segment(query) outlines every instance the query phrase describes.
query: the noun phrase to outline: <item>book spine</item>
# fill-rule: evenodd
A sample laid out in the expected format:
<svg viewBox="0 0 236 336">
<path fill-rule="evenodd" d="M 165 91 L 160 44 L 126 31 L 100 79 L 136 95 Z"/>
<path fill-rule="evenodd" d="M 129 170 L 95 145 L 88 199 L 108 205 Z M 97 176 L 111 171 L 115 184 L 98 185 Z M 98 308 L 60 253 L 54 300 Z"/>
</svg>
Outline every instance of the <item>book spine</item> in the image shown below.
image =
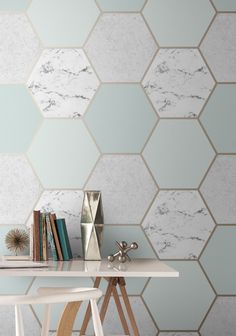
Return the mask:
<svg viewBox="0 0 236 336">
<path fill-rule="evenodd" d="M 58 261 L 57 253 L 54 240 L 53 235 L 51 228 L 49 216 L 49 214 L 46 214 L 47 233 L 48 242 L 52 253 L 52 257 L 54 261 Z"/>
<path fill-rule="evenodd" d="M 33 260 L 36 261 L 40 261 L 40 211 L 36 210 L 34 210 L 33 215 Z"/>
<path fill-rule="evenodd" d="M 42 236 L 43 236 L 42 244 L 43 248 L 43 261 L 47 261 L 48 259 L 48 248 L 47 231 L 47 227 L 45 215 L 44 213 L 42 224 L 43 232 Z"/>
<path fill-rule="evenodd" d="M 62 249 L 63 259 L 66 261 L 70 260 L 70 257 L 68 252 L 66 240 L 65 236 L 64 225 L 64 219 L 56 219 L 57 232 L 58 232 L 61 248 Z"/>
<path fill-rule="evenodd" d="M 46 214 L 40 213 L 40 222 L 39 226 L 40 234 L 40 261 L 43 261 L 43 219 L 45 215 Z"/>
<path fill-rule="evenodd" d="M 61 248 L 59 239 L 57 230 L 55 222 L 56 218 L 56 215 L 54 214 L 49 214 L 49 217 L 52 231 L 56 247 L 58 258 L 61 261 L 63 261 L 63 257 Z"/>
<path fill-rule="evenodd" d="M 69 259 L 72 259 L 73 258 L 70 244 L 69 239 L 69 238 L 66 225 L 65 220 L 63 222 L 63 227 L 66 243 L 67 249 L 69 257 Z"/>
</svg>

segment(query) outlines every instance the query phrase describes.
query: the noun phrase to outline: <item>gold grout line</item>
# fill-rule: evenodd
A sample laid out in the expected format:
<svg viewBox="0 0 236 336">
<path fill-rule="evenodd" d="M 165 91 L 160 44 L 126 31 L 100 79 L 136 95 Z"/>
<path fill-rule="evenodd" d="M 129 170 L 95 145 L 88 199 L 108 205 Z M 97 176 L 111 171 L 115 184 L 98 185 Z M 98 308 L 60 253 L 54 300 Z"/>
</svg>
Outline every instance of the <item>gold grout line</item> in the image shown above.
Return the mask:
<svg viewBox="0 0 236 336">
<path fill-rule="evenodd" d="M 147 4 L 148 0 L 145 0 L 143 5 L 142 6 L 140 10 L 140 13 L 142 13 Z"/>
<path fill-rule="evenodd" d="M 154 247 L 149 238 L 146 234 L 142 225 L 140 225 L 138 226 L 142 229 L 141 230 L 143 233 L 148 243 L 148 244 L 153 252 L 154 252 L 154 256 L 155 255 L 157 260 L 158 260 L 160 259 L 158 255 L 156 249 L 155 251 Z"/>
<path fill-rule="evenodd" d="M 95 29 L 96 25 L 97 27 L 98 22 L 102 16 L 103 14 L 102 10 L 100 10 L 100 8 L 95 0 L 95 4 L 96 4 L 99 11 L 99 13 L 95 21 L 87 35 L 87 36 L 84 41 L 82 45 L 81 44 L 81 48 L 85 49 L 85 47 L 88 42 L 88 41 L 90 38 Z"/>
<path fill-rule="evenodd" d="M 218 156 L 218 154 L 216 154 L 209 166 L 204 175 L 203 176 L 203 177 L 198 187 L 198 191 L 199 191 L 203 199 L 205 199 L 200 190 L 209 172 L 212 167 Z M 207 203 L 206 200 L 205 201 L 205 203 Z"/>
<path fill-rule="evenodd" d="M 205 243 L 202 249 L 199 254 L 198 259 L 199 263 L 201 263 L 201 257 L 202 257 L 204 253 L 207 248 L 208 244 L 212 238 L 217 228 L 217 225 L 215 225 L 213 229 Z"/>
<path fill-rule="evenodd" d="M 211 0 L 209 0 L 209 1 L 217 14 L 218 11 L 213 1 Z"/>
<path fill-rule="evenodd" d="M 140 154 L 140 155 L 146 167 L 146 168 L 151 176 L 157 188 L 157 190 L 158 190 L 162 189 L 160 188 L 158 182 L 153 173 L 151 170 L 151 169 L 147 163 L 147 160 L 146 162 L 144 155 L 143 157 L 143 153 Z"/>
<path fill-rule="evenodd" d="M 42 325 L 35 311 L 32 306 L 32 304 L 30 304 L 29 307 L 32 312 L 32 313 L 34 316 L 36 320 L 39 325 L 40 328 L 42 328 Z"/>
<path fill-rule="evenodd" d="M 200 120 L 202 115 L 203 115 L 205 109 L 208 104 L 208 103 L 213 95 L 215 91 L 218 84 L 215 81 L 214 85 L 205 101 L 198 115 L 197 119 L 199 119 Z"/>
<path fill-rule="evenodd" d="M 150 317 L 153 323 L 157 330 L 157 334 L 159 330 L 158 324 L 157 326 L 157 323 L 152 315 L 150 310 L 148 306 L 142 296 L 141 294 L 140 296 L 139 296 L 142 302 L 148 313 L 148 314 Z"/>
<path fill-rule="evenodd" d="M 100 12 L 101 14 L 103 11 L 98 1 L 96 0 L 94 0 L 96 5 Z"/>
<path fill-rule="evenodd" d="M 82 189 L 84 192 L 87 188 L 87 185 L 89 181 L 94 173 L 99 163 L 102 159 L 104 156 L 101 152 L 98 158 L 90 172 L 90 174 L 89 174 L 87 179 L 86 179 Z"/>
<path fill-rule="evenodd" d="M 198 331 L 200 334 L 200 331 L 209 314 L 211 310 L 217 299 L 217 295 L 216 295 L 207 311 L 199 326 Z"/>
<path fill-rule="evenodd" d="M 146 26 L 154 41 L 158 51 L 159 47 L 160 49 L 160 46 L 157 40 L 157 39 L 148 23 L 148 22 L 145 17 L 143 13 L 143 11 L 141 11 L 140 14 L 141 18 L 143 19 L 144 23 Z"/>
<path fill-rule="evenodd" d="M 200 40 L 198 46 L 199 49 L 200 47 L 200 46 L 203 41 L 208 33 L 211 26 L 212 26 L 213 22 L 215 19 L 217 15 L 217 11 L 215 9 L 213 5 L 214 13 L 214 14 L 211 20 L 208 25 L 206 30 Z"/>
<path fill-rule="evenodd" d="M 32 0 L 29 0 L 29 3 L 25 10 L 26 13 L 29 9 L 32 3 Z"/>
<path fill-rule="evenodd" d="M 145 71 L 140 81 L 141 86 L 142 86 L 147 97 L 149 97 L 149 96 L 146 92 L 144 88 L 144 83 L 143 83 L 148 73 L 151 68 L 152 65 L 158 54 L 161 49 L 159 48 L 157 48 L 157 49 L 150 61 L 150 62 Z M 151 100 L 150 97 L 149 99 Z"/>
<path fill-rule="evenodd" d="M 217 292 L 212 283 L 206 271 L 201 263 L 201 262 L 199 259 L 197 262 L 201 269 L 205 277 L 208 282 L 214 293 L 215 297 L 217 297 Z"/>
<path fill-rule="evenodd" d="M 217 84 L 218 82 L 215 75 L 212 70 L 209 64 L 208 63 L 208 62 L 203 53 L 200 47 L 198 49 L 200 54 L 208 69 L 215 83 Z"/>
<path fill-rule="evenodd" d="M 33 23 L 31 20 L 30 16 L 28 14 L 28 8 L 27 10 L 24 14 L 25 14 L 26 18 L 29 23 L 31 27 L 33 32 L 37 38 L 39 42 L 39 43 L 43 50 L 45 48 L 44 44 L 40 36 Z"/>
</svg>

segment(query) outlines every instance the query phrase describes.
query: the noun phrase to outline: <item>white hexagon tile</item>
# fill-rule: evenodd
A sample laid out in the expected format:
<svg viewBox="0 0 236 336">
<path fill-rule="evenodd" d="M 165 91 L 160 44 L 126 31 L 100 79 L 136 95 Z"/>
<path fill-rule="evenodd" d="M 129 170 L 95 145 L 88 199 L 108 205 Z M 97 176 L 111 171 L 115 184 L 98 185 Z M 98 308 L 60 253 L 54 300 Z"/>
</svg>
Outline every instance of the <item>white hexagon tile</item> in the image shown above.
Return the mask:
<svg viewBox="0 0 236 336">
<path fill-rule="evenodd" d="M 200 330 L 201 336 L 234 336 L 236 328 L 236 297 L 218 297 L 215 302 L 202 326 Z"/>
<path fill-rule="evenodd" d="M 75 118 L 83 115 L 90 101 L 98 88 L 99 82 L 87 58 L 81 49 L 48 49 L 43 52 L 28 81 L 28 87 L 35 98 L 45 117 L 64 117 Z"/>
<path fill-rule="evenodd" d="M 85 49 L 101 80 L 109 82 L 136 82 L 140 81 L 154 54 L 157 49 L 156 44 L 141 15 L 136 13 L 107 13 L 102 15 L 95 27 L 88 41 L 85 46 Z"/>
<path fill-rule="evenodd" d="M 0 83 L 14 83 L 23 82 L 28 76 L 32 66 L 40 52 L 40 43 L 33 30 L 27 18 L 24 14 L 12 14 L 0 13 L 0 43 L 1 47 L 0 60 Z"/>
<path fill-rule="evenodd" d="M 35 208 L 46 212 L 55 212 L 58 218 L 65 218 L 69 236 L 73 255 L 75 257 L 81 256 L 81 245 L 80 218 L 83 199 L 83 191 L 79 190 L 45 190 L 41 196 Z M 32 216 L 28 222 L 29 226 L 32 222 Z"/>
<path fill-rule="evenodd" d="M 206 36 L 201 45 L 201 50 L 207 61 L 209 66 L 213 72 L 217 80 L 221 82 L 232 82 L 236 81 L 236 64 L 235 60 L 236 54 L 236 13 L 219 13 L 216 17 L 211 26 Z"/>
<path fill-rule="evenodd" d="M 0 198 L 0 224 L 24 224 L 31 211 L 41 192 L 41 186 L 31 167 L 25 157 L 21 155 L 16 155 L 0 154 L 0 183 L 1 187 Z"/>
<path fill-rule="evenodd" d="M 200 190 L 218 224 L 236 224 L 236 209 L 235 205 L 236 195 L 236 156 L 230 155 L 219 155 L 214 162 L 203 183 Z"/>
<path fill-rule="evenodd" d="M 160 49 L 145 77 L 142 83 L 147 94 L 150 98 L 156 110 L 161 117 L 183 117 L 190 118 L 197 117 L 210 93 L 214 86 L 214 81 L 198 50 L 196 49 L 183 49 Z"/>
<path fill-rule="evenodd" d="M 1 324 L 0 332 L 0 336 L 10 336 L 15 335 L 14 315 L 14 306 L 0 306 L 0 314 L 2 323 Z M 25 331 L 24 335 L 27 336 L 36 336 L 40 335 L 41 328 L 33 313 L 29 305 L 23 305 L 22 307 L 22 311 L 24 327 Z"/>
<path fill-rule="evenodd" d="M 156 194 L 157 188 L 143 161 L 139 155 L 104 155 L 100 160 L 95 168 L 86 186 L 86 189 L 97 190 L 101 190 L 105 217 L 105 223 L 112 224 L 139 224 L 155 194 Z"/>
<path fill-rule="evenodd" d="M 142 224 L 144 229 L 159 257 L 165 259 L 196 259 L 199 255 L 214 227 L 214 223 L 206 207 L 197 191 L 176 191 L 170 190 L 168 191 L 160 191 Z"/>
</svg>

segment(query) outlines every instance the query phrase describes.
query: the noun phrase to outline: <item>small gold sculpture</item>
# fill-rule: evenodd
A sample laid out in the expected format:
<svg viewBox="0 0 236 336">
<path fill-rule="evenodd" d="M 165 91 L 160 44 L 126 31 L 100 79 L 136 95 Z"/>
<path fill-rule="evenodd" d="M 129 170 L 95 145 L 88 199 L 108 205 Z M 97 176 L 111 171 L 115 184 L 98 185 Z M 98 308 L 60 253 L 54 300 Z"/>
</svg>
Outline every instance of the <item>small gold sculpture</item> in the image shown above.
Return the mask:
<svg viewBox="0 0 236 336">
<path fill-rule="evenodd" d="M 119 251 L 118 251 L 112 255 L 109 255 L 108 258 L 109 261 L 112 262 L 118 257 L 118 261 L 122 263 L 124 263 L 128 260 L 131 261 L 130 256 L 129 258 L 128 253 L 130 250 L 134 250 L 138 249 L 138 244 L 135 242 L 133 242 L 129 247 L 126 241 L 118 242 L 117 240 L 116 243 L 119 249 Z"/>
<path fill-rule="evenodd" d="M 16 256 L 18 252 L 21 252 L 25 250 L 29 245 L 29 236 L 27 232 L 27 231 L 20 229 L 11 229 L 7 234 L 5 238 L 5 242 L 7 247 L 10 251 L 15 253 Z"/>
</svg>

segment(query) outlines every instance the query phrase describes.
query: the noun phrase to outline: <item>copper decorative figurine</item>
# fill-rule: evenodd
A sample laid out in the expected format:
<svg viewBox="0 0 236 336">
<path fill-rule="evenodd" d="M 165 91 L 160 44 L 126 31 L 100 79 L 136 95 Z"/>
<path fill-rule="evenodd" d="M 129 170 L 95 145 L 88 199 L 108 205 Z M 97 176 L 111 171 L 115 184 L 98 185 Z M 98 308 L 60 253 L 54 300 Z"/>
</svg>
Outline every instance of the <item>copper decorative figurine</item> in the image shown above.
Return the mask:
<svg viewBox="0 0 236 336">
<path fill-rule="evenodd" d="M 83 250 L 85 260 L 101 260 L 101 255 L 100 251 L 103 226 L 104 221 L 103 216 L 102 204 L 101 193 L 100 191 L 84 191 L 84 197 L 82 209 L 81 220 L 81 231 Z"/>
<path fill-rule="evenodd" d="M 127 242 L 124 241 L 120 242 L 116 241 L 116 243 L 118 247 L 119 251 L 118 251 L 112 255 L 109 255 L 108 258 L 109 261 L 112 262 L 113 262 L 117 257 L 119 262 L 124 263 L 128 260 L 131 261 L 130 257 L 129 257 L 128 253 L 130 250 L 134 250 L 138 249 L 138 244 L 135 242 L 133 242 L 129 247 L 127 243 Z"/>
</svg>

